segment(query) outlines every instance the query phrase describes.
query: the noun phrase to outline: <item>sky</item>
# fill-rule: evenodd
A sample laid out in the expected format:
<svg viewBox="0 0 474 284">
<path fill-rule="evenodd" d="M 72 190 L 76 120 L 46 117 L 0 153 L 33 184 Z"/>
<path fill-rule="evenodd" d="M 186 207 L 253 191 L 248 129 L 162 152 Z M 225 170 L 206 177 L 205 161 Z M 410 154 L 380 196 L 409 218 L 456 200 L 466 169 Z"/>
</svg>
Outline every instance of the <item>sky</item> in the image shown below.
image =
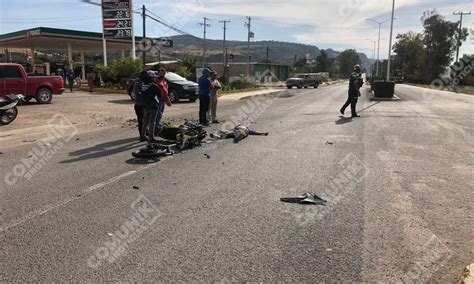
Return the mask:
<svg viewBox="0 0 474 284">
<path fill-rule="evenodd" d="M 369 58 L 373 58 L 374 44 L 378 36 L 378 25 L 365 19 L 372 19 L 380 22 L 391 18 L 392 0 L 235 0 L 175 0 L 171 1 L 155 0 L 133 0 L 134 7 L 138 10 L 142 5 L 174 26 L 196 36 L 203 37 L 203 28 L 197 24 L 205 17 L 210 19 L 207 37 L 213 39 L 223 39 L 223 25 L 220 20 L 229 20 L 227 38 L 231 40 L 247 40 L 247 31 L 244 25 L 247 16 L 251 17 L 252 30 L 255 34 L 255 41 L 270 40 L 294 42 L 315 45 L 322 49 L 331 48 L 340 51 L 351 47 L 367 54 Z M 41 26 L 101 32 L 101 12 L 100 7 L 84 3 L 80 0 L 0 0 L 0 34 Z M 435 9 L 449 21 L 458 21 L 459 17 L 452 14 L 456 11 L 472 11 L 474 0 L 396 0 L 393 39 L 400 33 L 411 31 L 422 32 L 421 18 L 424 11 Z M 147 37 L 161 37 L 177 34 L 171 30 L 147 19 Z M 387 58 L 389 46 L 390 28 L 390 20 L 381 26 L 380 58 Z M 474 37 L 465 42 L 461 50 L 461 54 L 474 54 Z M 135 14 L 135 34 L 141 35 L 142 31 L 140 15 Z M 474 15 L 464 17 L 464 27 L 474 29 Z"/>
</svg>

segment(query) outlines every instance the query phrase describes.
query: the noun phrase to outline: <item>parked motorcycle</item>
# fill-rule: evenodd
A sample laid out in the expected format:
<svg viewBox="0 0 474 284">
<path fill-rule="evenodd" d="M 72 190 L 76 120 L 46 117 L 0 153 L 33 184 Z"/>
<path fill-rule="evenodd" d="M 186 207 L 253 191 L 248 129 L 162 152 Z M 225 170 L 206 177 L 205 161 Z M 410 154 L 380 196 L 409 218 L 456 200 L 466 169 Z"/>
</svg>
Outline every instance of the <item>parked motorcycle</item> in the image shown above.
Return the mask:
<svg viewBox="0 0 474 284">
<path fill-rule="evenodd" d="M 18 112 L 17 104 L 26 98 L 22 95 L 18 95 L 10 94 L 12 95 L 0 96 L 0 125 L 7 125 L 14 121 L 17 116 Z"/>
</svg>

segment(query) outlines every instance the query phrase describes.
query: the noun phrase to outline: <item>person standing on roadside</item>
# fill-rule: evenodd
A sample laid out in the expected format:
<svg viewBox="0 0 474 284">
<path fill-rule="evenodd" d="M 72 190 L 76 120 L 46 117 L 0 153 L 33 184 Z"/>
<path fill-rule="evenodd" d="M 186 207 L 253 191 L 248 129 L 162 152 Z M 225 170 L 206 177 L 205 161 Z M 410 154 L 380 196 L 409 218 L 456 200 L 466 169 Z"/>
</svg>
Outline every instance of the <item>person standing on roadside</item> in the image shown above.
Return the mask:
<svg viewBox="0 0 474 284">
<path fill-rule="evenodd" d="M 87 79 L 89 91 L 91 93 L 93 93 L 94 86 L 94 82 L 95 76 L 93 72 L 89 72 L 88 74 L 87 72 Z"/>
<path fill-rule="evenodd" d="M 203 68 L 202 73 L 203 75 L 199 78 L 198 82 L 199 86 L 200 103 L 199 118 L 200 124 L 205 126 L 209 125 L 208 119 L 208 115 L 210 100 L 211 92 L 214 88 L 212 83 L 210 79 L 211 74 L 211 70 L 208 68 Z"/>
<path fill-rule="evenodd" d="M 68 82 L 68 86 L 70 90 L 71 94 L 73 91 L 73 89 L 75 77 L 74 71 L 71 69 L 67 72 L 66 77 L 66 78 Z"/>
<path fill-rule="evenodd" d="M 146 71 L 142 71 L 137 79 L 134 83 L 133 91 L 135 95 L 135 111 L 137 116 L 140 138 L 141 142 L 147 141 L 151 143 L 155 142 L 154 136 L 155 122 L 159 106 L 159 100 L 161 97 L 161 91 L 159 87 L 153 83 L 153 77 Z"/>
<path fill-rule="evenodd" d="M 164 113 L 165 109 L 165 105 L 166 105 L 170 107 L 172 106 L 169 95 L 169 89 L 168 84 L 165 78 L 166 73 L 166 69 L 160 67 L 158 75 L 155 79 L 154 83 L 160 88 L 161 93 L 161 97 L 159 101 L 159 106 L 158 111 L 155 122 L 155 130 L 154 132 L 155 136 L 158 136 L 161 130 L 162 126 L 162 120 Z"/>
<path fill-rule="evenodd" d="M 211 75 L 211 81 L 213 85 L 213 89 L 211 89 L 210 104 L 210 112 L 211 122 L 214 123 L 220 123 L 217 119 L 217 112 L 218 94 L 218 90 L 221 89 L 221 85 L 218 79 L 218 74 L 214 71 Z"/>
<path fill-rule="evenodd" d="M 358 101 L 358 97 L 362 96 L 361 95 L 360 90 L 363 84 L 363 80 L 361 76 L 361 66 L 359 65 L 355 65 L 354 68 L 354 72 L 350 75 L 349 82 L 348 98 L 346 102 L 340 110 L 340 114 L 344 115 L 345 110 L 350 104 L 351 106 L 351 116 L 352 118 L 359 117 L 361 116 L 357 115 L 356 109 L 356 106 Z"/>
</svg>

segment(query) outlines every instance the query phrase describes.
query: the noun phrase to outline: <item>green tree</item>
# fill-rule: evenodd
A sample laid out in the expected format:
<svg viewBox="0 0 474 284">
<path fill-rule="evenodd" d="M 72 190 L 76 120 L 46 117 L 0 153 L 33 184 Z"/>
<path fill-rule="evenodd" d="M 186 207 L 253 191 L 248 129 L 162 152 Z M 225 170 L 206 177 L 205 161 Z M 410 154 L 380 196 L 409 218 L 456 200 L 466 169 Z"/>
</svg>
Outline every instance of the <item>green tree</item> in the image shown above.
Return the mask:
<svg viewBox="0 0 474 284">
<path fill-rule="evenodd" d="M 430 82 L 444 72 L 446 66 L 450 65 L 453 59 L 454 54 L 457 48 L 459 38 L 461 42 L 465 41 L 468 35 L 468 31 L 465 27 L 459 35 L 458 23 L 449 22 L 444 20 L 444 17 L 438 14 L 436 10 L 425 12 L 422 20 L 424 29 L 423 34 L 423 40 L 426 50 L 426 59 L 424 71 L 424 80 L 426 83 Z"/>
<path fill-rule="evenodd" d="M 317 56 L 316 61 L 316 72 L 330 72 L 330 70 L 333 64 L 334 60 L 334 59 L 329 58 L 327 53 L 325 50 L 321 50 L 319 56 Z"/>
<path fill-rule="evenodd" d="M 423 67 L 426 61 L 426 50 L 424 46 L 422 34 L 410 31 L 404 34 L 399 34 L 397 37 L 397 42 L 394 44 L 393 49 L 396 54 L 393 61 L 393 70 L 402 70 L 404 73 L 407 81 L 412 82 L 421 82 L 423 78 Z"/>
<path fill-rule="evenodd" d="M 360 59 L 355 49 L 348 49 L 342 52 L 341 52 L 337 58 L 337 60 L 339 63 L 339 72 L 341 77 L 346 78 L 353 72 L 353 68 L 355 64 L 360 64 Z"/>
</svg>

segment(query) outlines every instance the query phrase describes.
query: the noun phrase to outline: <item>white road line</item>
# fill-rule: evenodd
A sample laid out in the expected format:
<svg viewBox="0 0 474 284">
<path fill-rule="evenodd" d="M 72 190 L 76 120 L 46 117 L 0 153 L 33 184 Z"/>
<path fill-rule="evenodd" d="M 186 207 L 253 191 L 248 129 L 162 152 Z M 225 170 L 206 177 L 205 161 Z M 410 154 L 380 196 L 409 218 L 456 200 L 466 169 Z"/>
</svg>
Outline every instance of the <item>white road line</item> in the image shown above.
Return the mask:
<svg viewBox="0 0 474 284">
<path fill-rule="evenodd" d="M 99 183 L 88 188 L 84 191 L 87 192 L 93 191 L 95 190 L 103 187 L 114 182 L 119 180 L 123 178 L 134 174 L 138 172 L 136 171 L 131 171 L 127 172 L 118 176 L 111 178 L 107 181 Z"/>
<path fill-rule="evenodd" d="M 302 102 L 301 102 L 295 105 L 290 107 L 289 109 L 293 109 L 297 107 L 306 103 L 308 102 L 304 101 Z"/>
<path fill-rule="evenodd" d="M 16 226 L 43 215 L 55 209 L 63 207 L 70 203 L 74 201 L 82 198 L 93 192 L 98 189 L 132 175 L 137 173 L 142 170 L 147 169 L 151 165 L 144 167 L 139 170 L 130 171 L 117 176 L 113 177 L 108 180 L 104 182 L 99 183 L 88 188 L 82 191 L 83 193 L 75 197 L 66 200 L 54 206 L 46 206 L 45 208 L 34 211 L 29 213 L 24 217 L 19 220 L 10 222 L 10 224 L 4 226 L 0 226 L 0 232 L 8 230 Z M 152 165 L 160 164 L 161 160 L 160 162 Z"/>
<path fill-rule="evenodd" d="M 96 190 L 104 187 L 105 186 L 142 171 L 158 165 L 172 157 L 173 156 L 169 156 L 162 159 L 157 162 L 143 167 L 137 170 L 130 171 L 111 178 L 106 181 L 91 186 L 84 190 L 82 190 L 82 194 L 72 198 L 66 200 L 54 206 L 49 205 L 44 208 L 30 212 L 24 217 L 16 221 L 11 221 L 8 225 L 0 226 L 0 233 L 7 230 L 33 219 L 46 214 L 51 211 L 55 209 L 63 207 L 72 202 L 83 198 L 88 195 L 92 193 Z"/>
</svg>

